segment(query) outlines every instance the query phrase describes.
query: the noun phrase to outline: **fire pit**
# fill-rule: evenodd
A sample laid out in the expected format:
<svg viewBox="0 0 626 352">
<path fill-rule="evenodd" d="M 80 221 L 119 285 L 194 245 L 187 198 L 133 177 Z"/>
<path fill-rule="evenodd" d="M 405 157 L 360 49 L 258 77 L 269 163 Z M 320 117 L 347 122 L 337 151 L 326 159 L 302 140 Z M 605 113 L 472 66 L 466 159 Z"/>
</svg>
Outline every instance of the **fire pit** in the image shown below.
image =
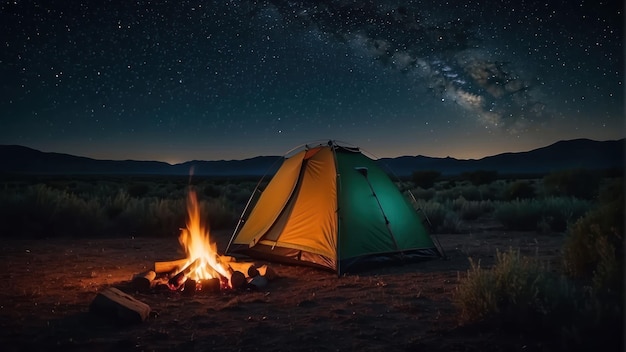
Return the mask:
<svg viewBox="0 0 626 352">
<path fill-rule="evenodd" d="M 197 258 L 190 262 L 186 259 L 164 262 L 154 262 L 154 270 L 137 274 L 133 277 L 132 284 L 133 289 L 139 292 L 160 291 L 175 291 L 190 295 L 201 292 L 205 293 L 218 292 L 224 290 L 255 289 L 261 288 L 276 277 L 275 272 L 266 265 L 258 266 L 251 262 L 238 262 L 232 257 L 218 255 L 214 262 L 224 268 L 224 275 L 216 271 L 211 275 L 198 275 L 198 272 L 207 273 L 200 268 L 208 262 L 203 262 L 201 258 Z"/>
<path fill-rule="evenodd" d="M 187 203 L 188 216 L 186 228 L 182 229 L 178 240 L 186 254 L 186 258 L 176 260 L 155 262 L 153 270 L 136 274 L 132 277 L 130 288 L 133 292 L 145 293 L 150 292 L 163 292 L 178 293 L 189 296 L 197 294 L 208 294 L 232 290 L 257 290 L 266 286 L 268 282 L 277 277 L 276 273 L 266 265 L 259 266 L 252 262 L 237 262 L 235 257 L 219 255 L 215 243 L 211 243 L 208 229 L 201 218 L 200 208 L 195 191 L 189 189 Z M 136 322 L 145 320 L 149 314 L 150 309 L 145 303 L 138 301 L 128 294 L 113 288 L 108 288 L 98 294 L 90 306 L 92 311 L 112 315 L 125 321 Z"/>
</svg>

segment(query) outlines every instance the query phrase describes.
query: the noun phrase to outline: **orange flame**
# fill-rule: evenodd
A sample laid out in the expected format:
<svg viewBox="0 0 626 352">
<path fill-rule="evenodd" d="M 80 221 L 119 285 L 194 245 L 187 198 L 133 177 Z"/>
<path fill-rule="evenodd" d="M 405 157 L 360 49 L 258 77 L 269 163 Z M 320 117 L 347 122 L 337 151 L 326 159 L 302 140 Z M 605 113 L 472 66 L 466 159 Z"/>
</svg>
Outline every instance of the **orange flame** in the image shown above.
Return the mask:
<svg viewBox="0 0 626 352">
<path fill-rule="evenodd" d="M 220 275 L 229 280 L 231 275 L 227 267 L 222 264 L 218 255 L 215 243 L 211 243 L 209 233 L 208 226 L 204 226 L 201 216 L 200 208 L 195 191 L 189 190 L 187 205 L 188 213 L 187 228 L 182 229 L 179 239 L 180 243 L 186 251 L 188 262 L 184 265 L 186 266 L 192 263 L 197 259 L 201 260 L 196 269 L 188 275 L 188 278 L 196 280 L 216 278 L 220 278 Z"/>
</svg>

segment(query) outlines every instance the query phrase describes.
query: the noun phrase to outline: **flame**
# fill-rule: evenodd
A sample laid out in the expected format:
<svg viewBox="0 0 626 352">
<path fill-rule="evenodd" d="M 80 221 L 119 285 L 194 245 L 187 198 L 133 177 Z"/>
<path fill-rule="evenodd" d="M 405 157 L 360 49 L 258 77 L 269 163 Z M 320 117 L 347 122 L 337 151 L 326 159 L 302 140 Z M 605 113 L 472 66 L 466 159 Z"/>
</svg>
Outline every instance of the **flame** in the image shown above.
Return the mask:
<svg viewBox="0 0 626 352">
<path fill-rule="evenodd" d="M 231 275 L 227 267 L 221 263 L 219 254 L 217 253 L 216 244 L 210 242 L 209 229 L 202 221 L 200 208 L 195 191 L 189 190 L 187 202 L 188 217 L 186 227 L 180 231 L 179 242 L 185 250 L 187 257 L 187 261 L 185 267 L 199 259 L 199 264 L 187 277 L 191 279 L 198 280 L 217 278 L 223 278 L 230 279 Z"/>
</svg>

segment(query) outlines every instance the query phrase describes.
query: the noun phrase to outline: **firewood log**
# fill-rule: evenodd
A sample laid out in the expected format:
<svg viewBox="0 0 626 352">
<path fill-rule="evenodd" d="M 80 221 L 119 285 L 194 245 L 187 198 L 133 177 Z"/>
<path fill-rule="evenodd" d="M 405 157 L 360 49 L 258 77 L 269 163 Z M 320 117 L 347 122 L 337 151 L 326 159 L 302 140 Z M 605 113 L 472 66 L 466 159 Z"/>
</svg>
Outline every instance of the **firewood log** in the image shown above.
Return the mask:
<svg viewBox="0 0 626 352">
<path fill-rule="evenodd" d="M 184 287 L 182 293 L 186 296 L 193 296 L 196 292 L 196 288 L 197 284 L 196 280 L 191 279 L 187 279 L 184 284 Z"/>
<path fill-rule="evenodd" d="M 155 262 L 154 265 L 154 270 L 157 274 L 164 273 L 169 273 L 173 271 L 179 272 L 178 271 L 188 262 L 188 259 L 182 259 L 178 260 L 161 262 Z"/>
<path fill-rule="evenodd" d="M 230 278 L 229 283 L 230 287 L 235 290 L 244 288 L 247 283 L 247 281 L 245 276 L 242 272 L 238 271 L 233 271 Z"/>
<path fill-rule="evenodd" d="M 259 275 L 259 273 L 254 263 L 244 262 L 240 263 L 236 262 L 229 262 L 228 265 L 234 270 L 239 271 L 245 274 L 247 274 L 247 277 L 254 277 L 258 275 Z"/>
<path fill-rule="evenodd" d="M 171 289 L 177 289 L 181 287 L 184 283 L 188 275 L 196 269 L 201 263 L 200 257 L 196 259 L 168 281 L 168 285 L 169 285 Z"/>
<path fill-rule="evenodd" d="M 134 274 L 132 281 L 132 285 L 135 290 L 139 292 L 146 292 L 150 290 L 155 284 L 156 272 L 152 271 L 142 272 L 144 273 Z"/>
<path fill-rule="evenodd" d="M 260 275 L 264 277 L 269 281 L 271 281 L 277 278 L 278 278 L 278 274 L 270 267 L 266 265 L 257 268 Z"/>
<path fill-rule="evenodd" d="M 110 287 L 98 293 L 90 305 L 90 312 L 118 320 L 125 323 L 139 323 L 144 321 L 148 316 L 151 309 L 147 304 L 138 300 L 116 288 Z"/>
<path fill-rule="evenodd" d="M 221 280 L 218 278 L 214 278 L 210 279 L 207 279 L 199 280 L 198 285 L 201 288 L 198 290 L 204 294 L 219 292 L 221 288 Z"/>
</svg>

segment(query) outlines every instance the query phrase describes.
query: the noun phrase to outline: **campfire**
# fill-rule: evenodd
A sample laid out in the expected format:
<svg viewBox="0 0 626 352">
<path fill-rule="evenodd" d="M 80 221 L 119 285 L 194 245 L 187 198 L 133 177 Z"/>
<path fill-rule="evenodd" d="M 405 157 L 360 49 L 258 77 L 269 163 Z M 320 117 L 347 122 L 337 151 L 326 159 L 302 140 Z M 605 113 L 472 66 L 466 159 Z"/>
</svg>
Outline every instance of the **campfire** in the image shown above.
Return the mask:
<svg viewBox="0 0 626 352">
<path fill-rule="evenodd" d="M 155 262 L 153 270 L 134 275 L 131 282 L 131 291 L 138 292 L 162 291 L 192 295 L 200 293 L 210 293 L 248 289 L 253 290 L 261 288 L 276 277 L 275 273 L 268 265 L 257 266 L 250 262 L 237 262 L 234 257 L 218 255 L 216 244 L 210 242 L 209 228 L 202 221 L 200 208 L 195 191 L 189 190 L 187 203 L 188 215 L 186 227 L 181 230 L 179 241 L 186 254 L 186 258 L 171 261 Z M 90 306 L 90 311 L 102 315 L 111 317 L 129 323 L 136 323 L 144 321 L 149 316 L 151 309 L 147 304 L 136 299 L 127 293 L 115 287 L 108 287 L 97 294 Z"/>
<path fill-rule="evenodd" d="M 172 261 L 154 262 L 154 270 L 135 275 L 132 282 L 134 287 L 137 291 L 147 291 L 151 289 L 157 289 L 181 292 L 187 294 L 194 294 L 200 292 L 216 292 L 220 291 L 247 288 L 259 288 L 265 286 L 275 275 L 266 265 L 258 267 L 253 263 L 236 262 L 235 258 L 218 254 L 216 244 L 211 242 L 208 225 L 202 220 L 200 206 L 195 191 L 190 189 L 188 193 L 187 205 L 188 215 L 186 228 L 181 229 L 179 241 L 186 254 L 186 258 Z"/>
</svg>

